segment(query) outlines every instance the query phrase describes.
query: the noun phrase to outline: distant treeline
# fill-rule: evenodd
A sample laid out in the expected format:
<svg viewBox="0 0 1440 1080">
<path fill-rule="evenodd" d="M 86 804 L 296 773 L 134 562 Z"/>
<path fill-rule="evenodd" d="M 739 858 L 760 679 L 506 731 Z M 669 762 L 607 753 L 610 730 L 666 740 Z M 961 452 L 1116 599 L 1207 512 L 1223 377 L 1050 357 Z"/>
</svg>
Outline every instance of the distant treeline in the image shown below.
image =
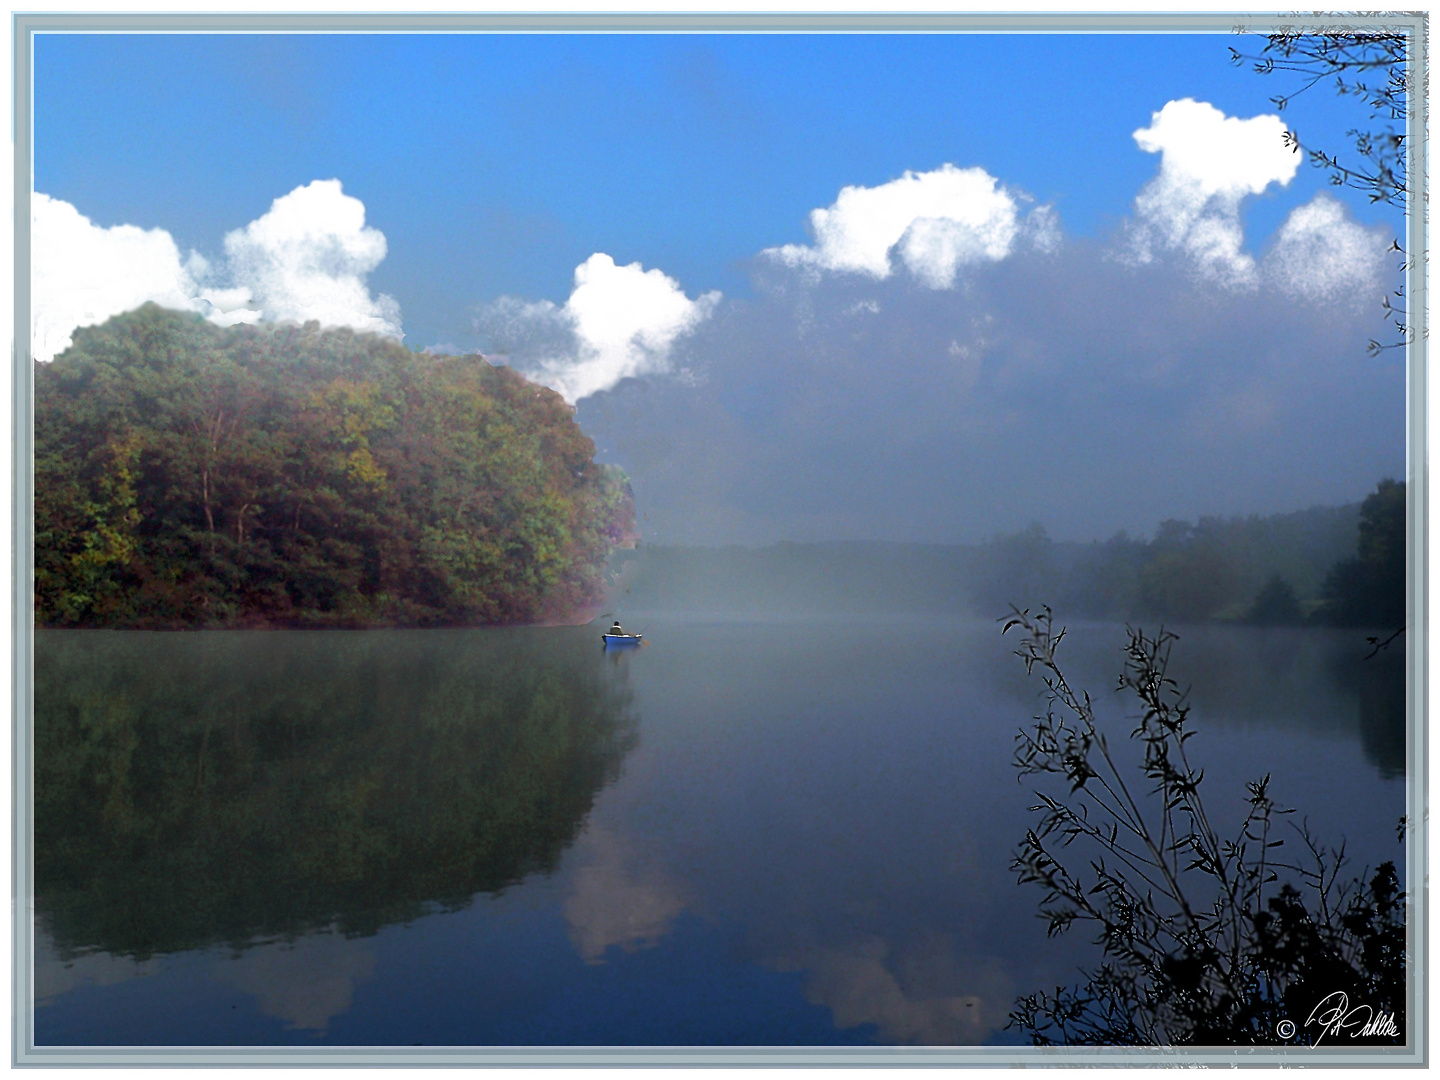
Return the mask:
<svg viewBox="0 0 1440 1080">
<path fill-rule="evenodd" d="M 938 545 L 873 543 L 779 544 L 764 548 L 646 548 L 623 555 L 616 609 L 736 612 L 966 612 L 995 617 L 1012 605 L 1048 605 L 1068 617 L 1118 620 L 1156 618 L 1179 622 L 1234 620 L 1281 625 L 1313 621 L 1336 625 L 1398 627 L 1404 623 L 1405 485 L 1387 479 L 1361 504 L 1315 508 L 1287 514 L 1164 522 L 1150 540 L 1123 534 L 1089 544 L 1051 540 L 1040 525 L 978 545 Z"/>
<path fill-rule="evenodd" d="M 559 395 L 480 358 L 415 354 L 386 338 L 306 324 L 219 328 L 201 318 L 149 305 L 75 334 L 75 344 L 53 362 L 35 367 L 35 600 L 38 625 L 56 627 L 428 626 L 561 620 L 602 596 L 604 563 L 613 546 L 633 536 L 633 504 L 622 472 L 593 463 L 594 448 Z"/>
</svg>

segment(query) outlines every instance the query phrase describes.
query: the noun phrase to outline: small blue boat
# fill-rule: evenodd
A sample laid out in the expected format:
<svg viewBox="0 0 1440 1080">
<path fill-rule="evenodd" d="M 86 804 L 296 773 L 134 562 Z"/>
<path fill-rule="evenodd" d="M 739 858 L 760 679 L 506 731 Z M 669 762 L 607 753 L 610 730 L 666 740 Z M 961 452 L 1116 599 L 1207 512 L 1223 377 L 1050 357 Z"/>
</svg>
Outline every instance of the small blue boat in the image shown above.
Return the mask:
<svg viewBox="0 0 1440 1080">
<path fill-rule="evenodd" d="M 618 646 L 635 646 L 641 643 L 642 635 L 638 634 L 631 635 L 627 634 L 616 635 L 612 634 L 602 634 L 602 640 L 607 647 Z"/>
</svg>

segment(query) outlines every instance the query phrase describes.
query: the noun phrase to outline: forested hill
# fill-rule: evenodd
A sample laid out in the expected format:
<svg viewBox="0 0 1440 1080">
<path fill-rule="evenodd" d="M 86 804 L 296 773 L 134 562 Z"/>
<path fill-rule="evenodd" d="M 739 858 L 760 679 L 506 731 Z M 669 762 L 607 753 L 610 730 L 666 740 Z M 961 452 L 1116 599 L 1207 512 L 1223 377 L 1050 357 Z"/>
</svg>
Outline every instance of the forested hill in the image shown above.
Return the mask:
<svg viewBox="0 0 1440 1080">
<path fill-rule="evenodd" d="M 594 448 L 559 395 L 480 358 L 415 354 L 389 339 L 309 324 L 218 328 L 200 318 L 150 305 L 79 332 L 71 349 L 35 370 L 35 592 L 37 625 L 59 627 L 432 626 L 567 620 L 600 599 L 604 563 L 613 547 L 634 535 L 634 509 L 623 473 L 593 463 Z"/>
</svg>

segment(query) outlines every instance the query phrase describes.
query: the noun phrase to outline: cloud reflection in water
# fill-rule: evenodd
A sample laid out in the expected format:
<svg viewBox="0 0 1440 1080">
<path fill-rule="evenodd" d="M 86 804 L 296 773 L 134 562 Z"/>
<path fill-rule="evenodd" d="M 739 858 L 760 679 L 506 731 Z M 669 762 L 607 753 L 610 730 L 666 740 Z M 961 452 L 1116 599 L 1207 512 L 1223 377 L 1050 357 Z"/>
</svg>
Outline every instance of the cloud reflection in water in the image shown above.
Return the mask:
<svg viewBox="0 0 1440 1080">
<path fill-rule="evenodd" d="M 674 921 L 687 905 L 680 887 L 663 869 L 640 861 L 632 845 L 603 827 L 593 826 L 579 845 L 590 861 L 576 872 L 574 891 L 563 906 L 573 944 L 587 964 L 600 964 L 610 946 L 620 946 L 626 953 L 655 946 L 669 932 Z"/>
<path fill-rule="evenodd" d="M 214 963 L 210 972 L 215 981 L 256 996 L 261 1013 L 283 1020 L 287 1029 L 306 1029 L 323 1035 L 332 1019 L 347 1012 L 353 1004 L 356 985 L 374 976 L 374 954 L 362 942 L 329 933 L 253 949 Z"/>
</svg>

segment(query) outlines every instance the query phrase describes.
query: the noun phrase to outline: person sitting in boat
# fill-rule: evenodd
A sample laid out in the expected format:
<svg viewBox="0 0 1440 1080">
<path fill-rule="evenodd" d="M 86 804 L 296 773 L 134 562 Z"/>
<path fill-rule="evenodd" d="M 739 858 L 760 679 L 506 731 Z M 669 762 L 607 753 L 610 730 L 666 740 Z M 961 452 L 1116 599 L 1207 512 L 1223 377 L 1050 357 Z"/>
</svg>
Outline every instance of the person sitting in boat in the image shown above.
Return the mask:
<svg viewBox="0 0 1440 1080">
<path fill-rule="evenodd" d="M 609 635 L 614 636 L 626 636 L 618 620 L 616 620 L 608 632 Z"/>
</svg>

